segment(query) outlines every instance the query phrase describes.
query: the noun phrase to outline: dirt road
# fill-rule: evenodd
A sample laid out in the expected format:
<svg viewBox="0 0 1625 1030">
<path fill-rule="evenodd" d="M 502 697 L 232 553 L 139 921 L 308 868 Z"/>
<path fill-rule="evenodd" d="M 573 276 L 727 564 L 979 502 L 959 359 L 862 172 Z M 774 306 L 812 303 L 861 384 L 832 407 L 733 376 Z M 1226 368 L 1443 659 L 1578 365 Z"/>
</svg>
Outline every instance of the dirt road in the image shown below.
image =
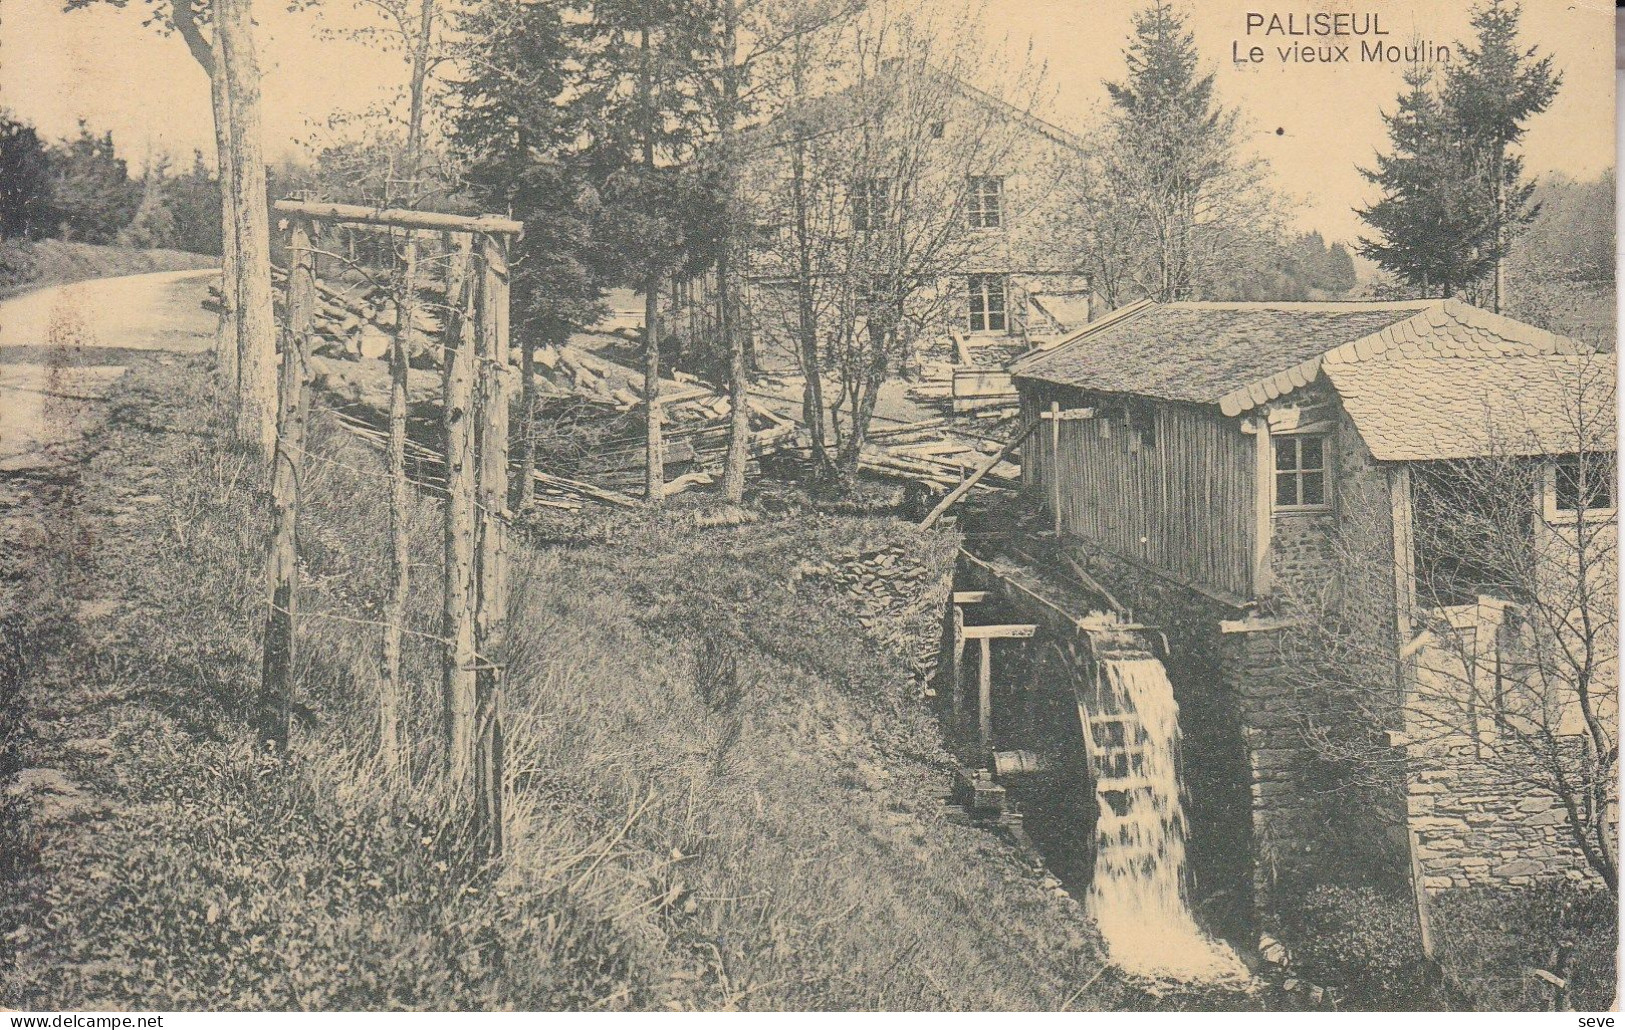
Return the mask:
<svg viewBox="0 0 1625 1030">
<path fill-rule="evenodd" d="M 0 303 L 0 474 L 50 468 L 94 425 L 109 385 L 124 373 L 120 352 L 161 350 L 190 353 L 210 348 L 217 320 L 200 306 L 213 270 L 154 273 L 88 281 L 41 289 Z"/>
</svg>

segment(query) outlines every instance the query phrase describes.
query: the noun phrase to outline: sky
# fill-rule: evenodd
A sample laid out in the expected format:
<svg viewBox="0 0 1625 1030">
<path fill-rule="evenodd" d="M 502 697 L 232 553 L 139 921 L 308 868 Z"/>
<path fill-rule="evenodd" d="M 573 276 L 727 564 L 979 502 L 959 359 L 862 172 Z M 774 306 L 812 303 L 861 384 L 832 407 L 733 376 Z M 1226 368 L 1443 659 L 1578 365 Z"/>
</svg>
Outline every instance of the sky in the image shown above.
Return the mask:
<svg viewBox="0 0 1625 1030">
<path fill-rule="evenodd" d="M 1305 39 L 1263 32 L 1271 15 L 1301 28 L 1311 13 L 1348 13 L 1357 26 L 1375 17 L 1387 43 L 1406 43 L 1413 35 L 1446 47 L 1470 37 L 1466 2 L 1454 0 L 1185 0 L 1192 30 L 1224 103 L 1241 108 L 1248 125 L 1246 143 L 1271 163 L 1278 188 L 1295 199 L 1293 224 L 1348 242 L 1361 232 L 1353 209 L 1372 197 L 1359 172 L 1387 142 L 1380 111 L 1393 107 L 1404 65 L 1359 60 L 1361 37 L 1329 41 L 1352 44 L 1348 63 L 1306 64 L 1281 60 L 1275 48 Z M 163 152 L 187 163 L 194 148 L 212 154 L 213 140 L 206 78 L 179 40 L 145 25 L 142 1 L 64 14 L 59 0 L 0 0 L 0 104 L 34 122 L 47 137 L 70 134 L 81 117 L 97 130 L 112 130 L 122 155 L 139 166 L 150 152 Z M 1524 144 L 1528 172 L 1590 178 L 1614 163 L 1613 7 L 1599 0 L 1524 0 L 1523 41 L 1553 55 L 1566 81 L 1552 108 L 1532 121 Z M 399 58 L 350 40 L 324 38 L 317 15 L 288 13 L 282 4 L 262 0 L 257 4 L 265 72 L 266 152 L 271 161 L 296 154 L 301 143 L 320 137 L 328 115 L 391 96 L 405 74 Z M 1103 80 L 1120 77 L 1132 14 L 1145 0 L 990 0 L 986 15 L 988 46 L 1025 50 L 1046 64 L 1054 101 L 1046 116 L 1086 137 L 1106 97 Z M 327 4 L 329 24 L 360 22 L 365 10 L 343 1 Z M 1265 60 L 1238 64 L 1233 58 L 1257 45 Z M 1267 20 L 1248 34 L 1249 11 Z"/>
</svg>

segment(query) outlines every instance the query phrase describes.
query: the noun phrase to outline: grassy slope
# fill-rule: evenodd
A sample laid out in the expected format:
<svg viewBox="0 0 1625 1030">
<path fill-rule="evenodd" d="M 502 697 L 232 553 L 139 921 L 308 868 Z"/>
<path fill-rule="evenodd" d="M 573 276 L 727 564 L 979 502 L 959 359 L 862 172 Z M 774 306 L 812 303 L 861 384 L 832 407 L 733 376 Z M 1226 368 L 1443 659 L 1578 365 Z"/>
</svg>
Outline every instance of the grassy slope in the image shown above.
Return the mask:
<svg viewBox="0 0 1625 1030">
<path fill-rule="evenodd" d="M 141 249 L 119 246 L 108 246 L 48 239 L 36 241 L 0 241 L 0 299 L 37 288 L 96 278 L 160 271 L 207 268 L 218 266 L 219 258 L 166 249 Z"/>
<path fill-rule="evenodd" d="M 107 806 L 75 817 L 44 805 L 0 833 L 15 888 L 0 895 L 1 1002 L 24 1007 L 392 1007 L 1105 1008 L 1182 1003 L 1143 994 L 1100 967 L 1097 943 L 1073 900 L 1048 893 L 997 836 L 949 821 L 941 808 L 950 766 L 928 714 L 904 697 L 906 663 L 865 640 L 831 596 L 788 586 L 790 570 L 805 556 L 905 539 L 936 560 L 952 545 L 885 520 L 776 521 L 702 530 L 680 511 L 657 519 L 596 511 L 574 542 L 528 548 L 517 561 L 508 701 L 514 847 L 496 879 L 460 875 L 455 823 L 429 779 L 395 786 L 367 754 L 372 629 L 328 616 L 365 620 L 380 609 L 385 502 L 375 454 L 319 422 L 307 475 L 301 729 L 289 763 L 255 754 L 241 726 L 256 676 L 264 514 L 243 459 L 219 444 L 201 362 L 142 357 L 119 387 L 109 428 L 79 482 L 64 486 L 74 518 L 39 522 L 31 558 L 12 574 L 8 637 L 21 643 L 0 678 L 18 691 L 29 729 L 11 737 L 25 764 L 63 767 Z M 709 635 L 736 656 L 743 701 L 710 705 L 696 685 L 694 643 Z M 438 704 L 433 643 L 409 637 L 417 739 L 432 739 Z M 413 630 L 434 632 L 435 505 L 422 504 Z M 1247 1001 L 1205 997 L 1203 1007 Z"/>
</svg>

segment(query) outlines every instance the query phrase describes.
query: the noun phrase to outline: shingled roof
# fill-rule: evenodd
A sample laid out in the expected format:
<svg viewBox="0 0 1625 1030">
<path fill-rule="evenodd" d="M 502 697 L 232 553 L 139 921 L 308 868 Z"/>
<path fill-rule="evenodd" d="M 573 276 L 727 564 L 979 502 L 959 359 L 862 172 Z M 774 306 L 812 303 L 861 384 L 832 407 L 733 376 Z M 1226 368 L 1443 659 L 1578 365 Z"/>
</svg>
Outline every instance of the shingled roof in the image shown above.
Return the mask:
<svg viewBox="0 0 1625 1030">
<path fill-rule="evenodd" d="M 1413 461 L 1504 455 L 1558 454 L 1614 449 L 1616 373 L 1613 354 L 1579 354 L 1383 357 L 1375 360 L 1327 361 L 1323 369 L 1372 454 L 1378 460 Z"/>
<path fill-rule="evenodd" d="M 1104 392 L 1140 395 L 1179 401 L 1216 404 L 1224 395 L 1412 316 L 1427 304 L 1283 304 L 1178 302 L 1141 305 L 1086 327 L 1054 347 L 1016 363 L 1013 375 Z"/>
<path fill-rule="evenodd" d="M 1477 357 L 1499 354 L 1582 353 L 1586 348 L 1542 330 L 1450 299 L 1392 303 L 1235 303 L 1183 302 L 1133 305 L 1084 328 L 1055 346 L 1022 359 L 1011 368 L 1014 376 L 1102 392 L 1217 405 L 1231 417 L 1314 381 L 1324 360 L 1363 360 L 1397 350 L 1407 355 Z"/>
</svg>

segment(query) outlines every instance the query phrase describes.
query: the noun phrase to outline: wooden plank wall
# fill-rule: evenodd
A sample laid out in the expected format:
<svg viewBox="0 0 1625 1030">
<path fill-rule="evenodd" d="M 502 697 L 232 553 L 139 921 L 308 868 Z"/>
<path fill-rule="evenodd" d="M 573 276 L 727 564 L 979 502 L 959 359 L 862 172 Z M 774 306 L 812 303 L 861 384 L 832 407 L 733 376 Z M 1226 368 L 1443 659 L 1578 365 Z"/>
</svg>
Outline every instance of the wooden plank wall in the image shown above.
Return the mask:
<svg viewBox="0 0 1625 1030">
<path fill-rule="evenodd" d="M 1074 390 L 1051 394 L 1027 384 L 1022 397 L 1023 417 L 1030 417 L 1056 399 L 1066 408 L 1093 404 L 1103 410 L 1104 418 L 1062 422 L 1060 438 L 1062 532 L 1097 544 L 1114 553 L 1141 560 L 1181 578 L 1241 596 L 1251 596 L 1255 493 L 1253 440 L 1240 432 L 1238 422 L 1192 405 L 1144 403 L 1130 426 L 1122 402 L 1089 397 Z M 1047 428 L 1023 445 L 1022 464 L 1025 487 L 1046 500 L 1051 496 L 1051 438 Z"/>
</svg>

